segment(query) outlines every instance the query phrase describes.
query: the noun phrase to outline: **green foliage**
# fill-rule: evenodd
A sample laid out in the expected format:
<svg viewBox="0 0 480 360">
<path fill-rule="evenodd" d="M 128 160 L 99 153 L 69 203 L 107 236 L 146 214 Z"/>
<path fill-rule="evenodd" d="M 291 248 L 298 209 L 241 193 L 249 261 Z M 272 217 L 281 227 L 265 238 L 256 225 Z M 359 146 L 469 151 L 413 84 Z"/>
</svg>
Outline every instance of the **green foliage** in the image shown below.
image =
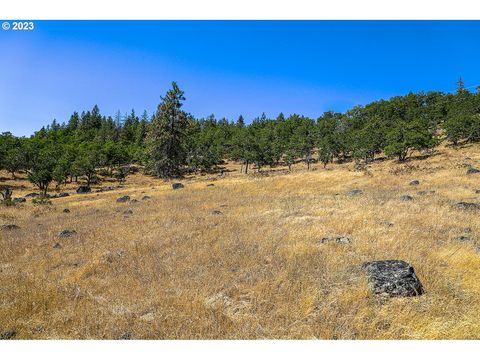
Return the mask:
<svg viewBox="0 0 480 360">
<path fill-rule="evenodd" d="M 433 148 L 437 143 L 431 130 L 430 130 L 426 121 L 421 119 L 414 119 L 408 122 L 406 121 L 400 121 L 392 128 L 387 132 L 386 139 L 385 153 L 388 155 L 398 156 L 399 161 L 404 161 L 407 157 L 410 150 L 427 150 Z"/>
<path fill-rule="evenodd" d="M 41 198 L 36 198 L 32 199 L 32 203 L 35 205 L 52 205 L 52 203 L 50 199 L 43 197 L 39 197 Z"/>
<path fill-rule="evenodd" d="M 162 100 L 151 119 L 146 111 L 138 118 L 134 110 L 122 116 L 119 110 L 114 116 L 103 116 L 96 104 L 90 111 L 74 112 L 65 124 L 54 120 L 29 138 L 18 138 L 7 132 L 0 134 L 0 168 L 9 172 L 13 179 L 19 172 L 26 172 L 28 179 L 46 195 L 50 184 L 54 181 L 58 188 L 69 181 L 85 181 L 89 184 L 98 180 L 98 174 L 124 179 L 123 169 L 134 163 L 145 166 L 148 173 L 165 178 L 176 177 L 188 172 L 217 170 L 225 159 L 241 162 L 243 171 L 247 174 L 252 168 L 259 171 L 266 166 L 273 167 L 282 164 L 291 168 L 297 161 L 304 161 L 308 166 L 318 159 L 326 167 L 328 163 L 352 160 L 370 162 L 381 152 L 405 161 L 413 150 L 424 151 L 432 149 L 442 137 L 455 145 L 464 142 L 480 141 L 480 92 L 470 93 L 460 80 L 455 94 L 446 94 L 438 92 L 413 93 L 352 108 L 344 113 L 326 112 L 315 121 L 297 114 L 286 117 L 281 113 L 273 120 L 263 114 L 247 125 L 242 115 L 234 122 L 224 118 L 216 119 L 213 115 L 198 120 L 182 111 L 184 95 L 175 82 Z"/>
<path fill-rule="evenodd" d="M 184 166 L 187 164 L 185 147 L 186 133 L 188 122 L 186 113 L 181 110 L 182 103 L 185 99 L 182 92 L 175 82 L 173 82 L 172 87 L 162 99 L 158 107 L 157 112 L 152 122 L 146 139 L 147 167 L 149 173 L 164 178 L 178 177 L 183 174 Z"/>
</svg>

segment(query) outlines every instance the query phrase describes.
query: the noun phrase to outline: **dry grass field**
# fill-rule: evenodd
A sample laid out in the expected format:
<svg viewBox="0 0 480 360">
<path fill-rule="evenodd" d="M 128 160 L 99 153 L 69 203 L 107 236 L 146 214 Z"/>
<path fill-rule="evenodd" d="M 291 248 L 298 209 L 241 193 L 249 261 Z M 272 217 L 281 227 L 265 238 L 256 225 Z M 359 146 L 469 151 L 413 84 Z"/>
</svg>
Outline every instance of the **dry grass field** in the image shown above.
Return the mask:
<svg viewBox="0 0 480 360">
<path fill-rule="evenodd" d="M 33 205 L 31 200 L 13 207 L 0 206 L 0 224 L 17 224 L 20 229 L 0 231 L 0 333 L 16 331 L 15 339 L 398 339 L 480 339 L 480 212 L 456 209 L 454 204 L 460 201 L 480 203 L 480 174 L 465 175 L 469 166 L 480 167 L 480 148 L 478 144 L 456 149 L 441 147 L 430 157 L 415 158 L 403 164 L 391 160 L 377 161 L 363 170 L 356 170 L 353 163 L 328 165 L 327 169 L 316 163 L 309 172 L 298 163 L 290 174 L 282 168 L 246 175 L 239 173 L 239 165 L 230 164 L 224 177 L 216 175 L 195 176 L 182 180 L 185 188 L 172 191 L 171 183 L 138 174 L 129 176 L 124 186 L 113 191 L 78 195 L 74 194 L 75 184 L 68 185 L 69 197 L 52 199 L 52 205 Z M 371 295 L 361 265 L 364 261 L 400 258 L 412 264 L 425 289 L 425 294 L 418 297 L 381 299 Z M 9 181 L 10 174 L 2 173 L 0 184 L 14 186 L 14 198 L 35 190 L 26 180 Z M 351 244 L 322 243 L 321 238 L 332 235 L 348 235 L 353 239 Z M 138 202 L 117 203 L 116 198 L 126 194 Z M 64 238 L 57 236 L 64 229 L 76 230 L 76 234 Z M 363 189 L 361 196 L 346 196 L 351 189 Z M 413 201 L 400 201 L 401 195 L 412 195 Z M 417 187 L 408 184 L 414 179 L 421 181 Z M 117 185 L 105 182 L 97 186 Z"/>
</svg>

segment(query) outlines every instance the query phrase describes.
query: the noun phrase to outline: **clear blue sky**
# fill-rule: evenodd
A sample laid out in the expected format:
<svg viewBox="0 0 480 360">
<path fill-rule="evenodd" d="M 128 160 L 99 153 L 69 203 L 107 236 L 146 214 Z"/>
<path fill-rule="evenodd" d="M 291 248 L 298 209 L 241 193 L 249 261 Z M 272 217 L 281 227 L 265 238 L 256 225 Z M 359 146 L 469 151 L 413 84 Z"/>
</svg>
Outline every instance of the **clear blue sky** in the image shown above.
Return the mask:
<svg viewBox="0 0 480 360">
<path fill-rule="evenodd" d="M 454 91 L 456 79 L 462 76 L 468 86 L 480 85 L 480 22 L 430 21 L 419 22 L 365 21 L 36 21 L 34 31 L 0 31 L 0 131 L 10 131 L 17 135 L 27 135 L 56 119 L 60 122 L 67 121 L 72 112 L 91 109 L 96 103 L 104 115 L 113 115 L 119 109 L 123 114 L 134 108 L 140 114 L 145 108 L 150 114 L 155 110 L 160 98 L 175 80 L 185 92 L 186 100 L 184 108 L 198 118 L 213 114 L 235 120 L 241 113 L 249 121 L 263 112 L 272 117 L 282 111 L 286 114 L 299 113 L 316 118 L 327 110 L 343 111 L 355 105 L 412 91 Z"/>
</svg>

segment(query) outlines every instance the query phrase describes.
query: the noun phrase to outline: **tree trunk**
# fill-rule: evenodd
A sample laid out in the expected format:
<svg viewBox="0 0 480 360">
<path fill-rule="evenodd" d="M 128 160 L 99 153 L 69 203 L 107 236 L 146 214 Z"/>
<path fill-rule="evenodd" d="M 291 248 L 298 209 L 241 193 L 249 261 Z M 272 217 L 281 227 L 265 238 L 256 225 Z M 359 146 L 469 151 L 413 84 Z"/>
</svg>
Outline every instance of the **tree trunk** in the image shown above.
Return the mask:
<svg viewBox="0 0 480 360">
<path fill-rule="evenodd" d="M 246 161 L 245 172 L 245 174 L 248 174 L 248 167 L 249 163 L 250 162 Z"/>
</svg>

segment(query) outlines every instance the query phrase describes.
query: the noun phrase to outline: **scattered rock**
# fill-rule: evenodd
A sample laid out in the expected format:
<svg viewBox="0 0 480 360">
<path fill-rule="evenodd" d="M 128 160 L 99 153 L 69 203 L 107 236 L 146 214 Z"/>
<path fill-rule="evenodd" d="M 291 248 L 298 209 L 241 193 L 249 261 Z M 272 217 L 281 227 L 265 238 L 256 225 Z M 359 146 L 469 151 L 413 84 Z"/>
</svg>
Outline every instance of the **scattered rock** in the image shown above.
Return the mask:
<svg viewBox="0 0 480 360">
<path fill-rule="evenodd" d="M 91 192 L 91 188 L 89 186 L 83 185 L 81 186 L 80 186 L 76 189 L 76 193 L 78 194 L 82 194 L 89 193 Z"/>
<path fill-rule="evenodd" d="M 154 321 L 155 317 L 154 318 L 154 313 L 152 312 L 148 312 L 150 313 L 147 313 L 141 316 L 140 317 L 141 320 L 148 322 Z"/>
<path fill-rule="evenodd" d="M 0 334 L 0 340 L 8 340 L 12 339 L 16 337 L 17 333 L 15 330 L 8 330 L 10 331 L 6 331 Z"/>
<path fill-rule="evenodd" d="M 476 194 L 480 194 L 480 189 L 476 189 L 475 192 Z"/>
<path fill-rule="evenodd" d="M 109 263 L 113 263 L 114 261 L 119 259 L 123 257 L 125 254 L 125 250 L 121 249 L 118 250 L 110 251 L 105 252 L 102 256 L 102 258 L 105 262 Z"/>
<path fill-rule="evenodd" d="M 20 203 L 24 203 L 26 202 L 26 198 L 22 197 L 17 197 L 19 198 L 14 198 L 13 201 L 13 203 L 17 204 Z"/>
<path fill-rule="evenodd" d="M 472 167 L 468 169 L 466 173 L 467 175 L 469 174 L 473 174 L 480 173 L 480 170 Z"/>
<path fill-rule="evenodd" d="M 422 196 L 427 195 L 427 191 L 418 191 L 417 194 L 418 195 Z"/>
<path fill-rule="evenodd" d="M 407 202 L 409 201 L 413 201 L 413 197 L 409 195 L 402 195 L 400 198 L 401 201 Z"/>
<path fill-rule="evenodd" d="M 351 197 L 363 194 L 363 191 L 359 189 L 354 189 L 350 191 L 346 195 Z"/>
<path fill-rule="evenodd" d="M 480 210 L 480 205 L 475 203 L 462 202 L 458 202 L 460 203 L 455 204 L 456 208 L 463 210 Z"/>
<path fill-rule="evenodd" d="M 128 195 L 124 195 L 126 196 L 123 196 L 119 198 L 117 198 L 116 202 L 122 203 L 127 202 L 131 199 L 130 198 Z"/>
<path fill-rule="evenodd" d="M 75 230 L 65 229 L 66 230 L 62 230 L 58 235 L 58 236 L 63 238 L 64 237 L 68 237 L 72 236 L 76 234 L 76 232 Z"/>
<path fill-rule="evenodd" d="M 26 195 L 25 194 L 25 198 L 35 198 L 41 195 L 37 193 L 30 193 Z"/>
<path fill-rule="evenodd" d="M 61 244 L 57 242 L 53 247 L 53 248 L 58 249 L 62 248 L 62 245 Z"/>
<path fill-rule="evenodd" d="M 122 334 L 118 339 L 119 340 L 131 340 L 132 336 L 130 332 L 126 332 Z"/>
<path fill-rule="evenodd" d="M 138 202 L 138 200 L 137 199 L 133 199 L 129 202 L 134 203 Z"/>
<path fill-rule="evenodd" d="M 414 180 L 410 182 L 409 185 L 414 186 L 416 186 L 420 184 L 420 182 L 418 180 Z"/>
<path fill-rule="evenodd" d="M 63 211 L 63 213 L 70 213 L 70 210 L 67 208 L 66 207 Z"/>
<path fill-rule="evenodd" d="M 133 211 L 130 209 L 127 210 L 123 212 L 125 213 L 122 214 L 129 215 L 133 214 Z"/>
<path fill-rule="evenodd" d="M 179 189 L 184 188 L 184 185 L 181 183 L 173 183 L 172 186 L 173 190 L 175 190 Z"/>
<path fill-rule="evenodd" d="M 58 198 L 67 197 L 70 195 L 70 194 L 66 192 L 61 192 L 63 193 L 59 193 L 57 196 Z"/>
<path fill-rule="evenodd" d="M 210 187 L 215 186 L 215 184 L 208 184 L 205 186 Z"/>
<path fill-rule="evenodd" d="M 151 198 L 152 197 L 145 195 L 147 196 L 143 196 L 142 199 L 142 200 L 146 201 L 144 200 L 150 200 Z"/>
<path fill-rule="evenodd" d="M 0 229 L 3 230 L 15 230 L 20 228 L 20 227 L 14 224 L 2 224 L 4 225 L 0 225 Z"/>
<path fill-rule="evenodd" d="M 375 295 L 389 296 L 391 297 L 400 296 L 404 297 L 422 295 L 424 292 L 423 286 L 417 277 L 412 266 L 406 262 L 401 260 L 386 260 L 382 261 L 366 262 L 361 267 L 366 270 L 368 274 L 368 280 L 370 288 Z"/>
<path fill-rule="evenodd" d="M 98 193 L 109 191 L 115 190 L 114 189 L 114 188 L 110 186 L 108 187 L 104 187 L 96 190 L 95 192 Z"/>
<path fill-rule="evenodd" d="M 221 211 L 217 210 L 214 210 L 210 213 L 213 215 L 222 215 L 223 213 Z"/>
<path fill-rule="evenodd" d="M 394 223 L 386 220 L 382 222 L 384 223 L 383 224 L 387 226 L 388 227 L 393 227 L 394 225 Z"/>
<path fill-rule="evenodd" d="M 469 241 L 472 239 L 469 236 L 465 235 L 459 235 L 461 236 L 457 236 L 455 239 L 455 240 L 460 241 Z"/>
<path fill-rule="evenodd" d="M 352 242 L 352 238 L 350 236 L 344 235 L 337 235 L 335 236 L 331 236 L 322 238 L 320 242 L 323 244 L 325 243 L 334 242 L 338 244 L 349 244 Z"/>
</svg>

